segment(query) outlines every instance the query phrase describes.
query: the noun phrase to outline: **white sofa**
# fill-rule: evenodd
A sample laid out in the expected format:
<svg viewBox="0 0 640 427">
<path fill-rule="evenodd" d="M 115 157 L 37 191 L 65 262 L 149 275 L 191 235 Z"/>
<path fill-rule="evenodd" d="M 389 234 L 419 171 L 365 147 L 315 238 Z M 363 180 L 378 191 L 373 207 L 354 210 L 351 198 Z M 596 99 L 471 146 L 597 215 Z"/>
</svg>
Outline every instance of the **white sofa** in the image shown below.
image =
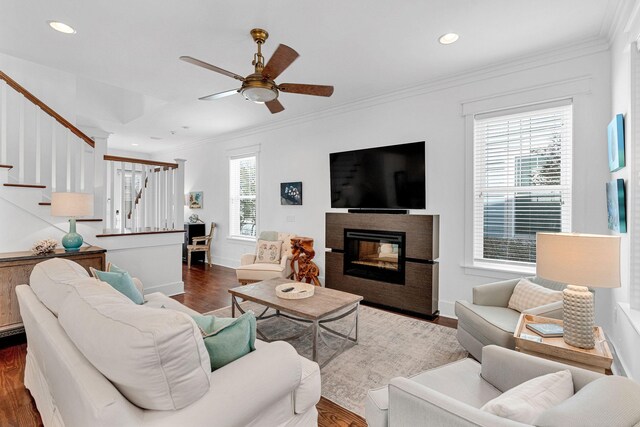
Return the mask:
<svg viewBox="0 0 640 427">
<path fill-rule="evenodd" d="M 320 397 L 320 375 L 318 365 L 299 356 L 290 344 L 283 342 L 266 343 L 257 341 L 255 351 L 211 373 L 208 364 L 208 356 L 202 340 L 193 338 L 199 333 L 194 321 L 187 315 L 195 312 L 160 293 L 147 294 L 144 306 L 137 306 L 107 285 L 89 277 L 81 267 L 67 260 L 53 259 L 35 266 L 30 285 L 20 285 L 16 289 L 27 337 L 28 346 L 24 384 L 33 396 L 45 426 L 267 426 L 317 426 L 317 411 L 315 407 Z M 157 392 L 169 398 L 168 403 L 181 408 L 169 410 L 145 409 L 135 405 L 123 394 L 147 393 L 146 398 L 154 395 L 146 390 L 130 390 L 140 387 L 155 376 L 166 377 L 176 391 L 161 389 Z M 151 371 L 157 362 L 156 357 L 147 357 L 144 340 L 155 340 L 151 350 L 157 352 L 157 357 L 164 360 L 161 372 Z M 177 328 L 187 342 L 174 349 L 168 331 Z M 146 316 L 153 319 L 148 331 L 138 331 L 133 324 Z M 132 375 L 143 375 L 136 379 L 126 375 L 114 381 L 107 380 L 132 367 L 137 370 Z M 136 319 L 122 321 L 123 310 Z M 132 336 L 139 341 L 122 349 Z M 179 376 L 191 367 L 195 367 L 189 375 Z M 164 318 L 174 319 L 165 324 L 160 321 Z"/>
</svg>

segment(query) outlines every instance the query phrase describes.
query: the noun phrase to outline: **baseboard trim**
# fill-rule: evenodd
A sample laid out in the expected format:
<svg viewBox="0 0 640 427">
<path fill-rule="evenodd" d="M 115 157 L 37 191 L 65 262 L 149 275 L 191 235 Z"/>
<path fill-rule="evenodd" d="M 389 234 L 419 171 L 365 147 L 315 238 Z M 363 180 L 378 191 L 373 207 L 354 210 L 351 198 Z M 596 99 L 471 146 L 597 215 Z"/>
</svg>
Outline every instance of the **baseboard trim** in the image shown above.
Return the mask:
<svg viewBox="0 0 640 427">
<path fill-rule="evenodd" d="M 455 302 L 449 301 L 440 300 L 439 299 L 438 304 L 440 311 L 440 315 L 444 317 L 452 318 L 453 319 L 457 319 L 457 316 L 455 316 Z"/>
<path fill-rule="evenodd" d="M 156 292 L 160 292 L 168 296 L 172 296 L 182 294 L 184 294 L 184 281 L 179 281 L 177 282 L 173 282 L 152 286 L 144 288 L 144 293 L 148 294 Z"/>
</svg>

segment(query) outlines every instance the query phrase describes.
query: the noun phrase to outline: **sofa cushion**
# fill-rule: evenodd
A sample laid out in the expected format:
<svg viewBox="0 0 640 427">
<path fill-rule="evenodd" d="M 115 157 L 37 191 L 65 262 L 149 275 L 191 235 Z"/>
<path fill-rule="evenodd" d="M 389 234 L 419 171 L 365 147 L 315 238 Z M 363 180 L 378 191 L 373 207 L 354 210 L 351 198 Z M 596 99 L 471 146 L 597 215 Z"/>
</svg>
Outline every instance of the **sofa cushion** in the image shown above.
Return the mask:
<svg viewBox="0 0 640 427">
<path fill-rule="evenodd" d="M 212 371 L 220 368 L 242 357 L 255 350 L 256 330 L 256 321 L 254 313 L 249 311 L 236 318 L 222 318 L 211 315 L 202 315 L 192 316 L 201 331 L 205 346 L 208 352 Z"/>
<path fill-rule="evenodd" d="M 75 345 L 91 363 L 98 370 L 132 403 L 144 409 L 173 410 L 183 408 L 196 401 L 210 389 L 210 367 L 208 355 L 197 326 L 188 315 L 169 309 L 159 309 L 137 305 L 107 284 L 87 278 L 85 283 L 79 283 L 73 287 L 59 313 L 59 322 Z"/>
<path fill-rule="evenodd" d="M 130 299 L 136 304 L 140 305 L 144 303 L 144 298 L 141 292 L 139 291 L 128 272 L 124 271 L 101 271 L 90 267 L 91 274 L 97 279 L 110 285 L 115 289 Z"/>
<path fill-rule="evenodd" d="M 527 424 L 532 424 L 541 413 L 573 396 L 574 390 L 571 372 L 568 370 L 564 370 L 531 379 L 507 391 L 484 405 L 480 410 L 505 418 Z"/>
<path fill-rule="evenodd" d="M 90 276 L 83 267 L 72 261 L 62 258 L 53 258 L 46 261 L 36 264 L 31 273 L 29 283 L 32 289 L 38 298 L 53 314 L 57 316 L 64 301 L 69 293 L 73 289 L 71 285 L 79 280 L 85 279 Z"/>
<path fill-rule="evenodd" d="M 515 287 L 508 304 L 508 308 L 521 312 L 533 308 L 563 300 L 563 295 L 561 291 L 550 289 L 536 284 L 525 278 L 521 278 Z"/>
<path fill-rule="evenodd" d="M 608 425 L 613 426 L 633 426 L 640 423 L 640 385 L 627 378 L 616 376 L 607 376 L 598 379 L 586 385 L 571 398 L 543 412 L 535 421 L 535 426 L 548 427 L 572 426 L 591 427 L 596 427 Z"/>
<path fill-rule="evenodd" d="M 282 241 L 273 241 L 259 240 L 257 244 L 256 251 L 256 255 L 255 262 L 258 263 L 279 264 L 281 259 L 280 254 L 282 246 Z"/>
<path fill-rule="evenodd" d="M 270 264 L 263 263 L 257 264 L 244 265 L 236 268 L 236 272 L 238 280 L 265 280 L 278 277 L 284 277 L 285 271 L 281 264 Z"/>
<path fill-rule="evenodd" d="M 455 313 L 458 318 L 458 327 L 466 330 L 485 345 L 494 344 L 511 349 L 515 348 L 515 342 L 513 335 L 519 319 L 520 313 L 509 308 L 501 307 L 475 305 L 465 301 L 456 301 L 455 306 Z"/>
</svg>

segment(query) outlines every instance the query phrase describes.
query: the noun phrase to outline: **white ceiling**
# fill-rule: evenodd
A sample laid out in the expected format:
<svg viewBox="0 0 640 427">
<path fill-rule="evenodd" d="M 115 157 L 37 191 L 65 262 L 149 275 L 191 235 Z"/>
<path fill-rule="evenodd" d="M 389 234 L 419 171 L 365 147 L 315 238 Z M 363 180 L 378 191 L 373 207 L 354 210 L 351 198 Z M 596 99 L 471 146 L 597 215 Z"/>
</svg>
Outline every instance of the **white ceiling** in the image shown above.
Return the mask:
<svg viewBox="0 0 640 427">
<path fill-rule="evenodd" d="M 402 1 L 340 0 L 238 0 L 230 1 L 194 0 L 2 0 L 0 11 L 0 52 L 18 57 L 78 75 L 89 93 L 120 93 L 122 102 L 130 101 L 138 106 L 123 114 L 86 116 L 79 112 L 78 121 L 116 133 L 109 142 L 116 148 L 149 151 L 163 150 L 246 128 L 321 110 L 498 62 L 603 36 L 610 25 L 620 0 L 406 0 Z M 267 60 L 280 42 L 291 46 L 302 55 L 278 79 L 278 83 L 289 82 L 335 85 L 335 94 L 330 98 L 283 94 L 279 98 L 287 110 L 272 116 L 265 106 L 248 103 L 239 95 L 210 102 L 197 101 L 198 97 L 238 87 L 237 81 L 177 60 L 180 55 L 191 55 L 241 75 L 252 73 L 251 59 L 256 47 L 248 33 L 254 27 L 264 28 L 271 33 L 264 50 Z M 46 25 L 46 20 L 58 20 L 73 26 L 78 34 L 64 35 L 53 31 Z M 437 38 L 448 31 L 460 33 L 459 42 L 448 46 L 439 45 Z"/>
</svg>

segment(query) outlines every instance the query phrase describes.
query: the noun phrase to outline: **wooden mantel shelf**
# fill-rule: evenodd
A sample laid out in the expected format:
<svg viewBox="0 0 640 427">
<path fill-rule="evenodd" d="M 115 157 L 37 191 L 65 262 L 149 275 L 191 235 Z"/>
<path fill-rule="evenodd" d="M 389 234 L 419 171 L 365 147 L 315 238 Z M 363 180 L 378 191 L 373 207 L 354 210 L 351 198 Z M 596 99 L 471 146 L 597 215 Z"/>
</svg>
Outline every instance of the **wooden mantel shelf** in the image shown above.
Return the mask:
<svg viewBox="0 0 640 427">
<path fill-rule="evenodd" d="M 104 233 L 95 236 L 99 238 L 104 237 L 130 236 L 135 235 L 165 234 L 176 233 L 183 233 L 186 231 L 183 229 L 170 230 L 150 229 L 144 229 L 136 231 L 125 231 L 123 232 L 119 230 L 105 230 Z"/>
</svg>

